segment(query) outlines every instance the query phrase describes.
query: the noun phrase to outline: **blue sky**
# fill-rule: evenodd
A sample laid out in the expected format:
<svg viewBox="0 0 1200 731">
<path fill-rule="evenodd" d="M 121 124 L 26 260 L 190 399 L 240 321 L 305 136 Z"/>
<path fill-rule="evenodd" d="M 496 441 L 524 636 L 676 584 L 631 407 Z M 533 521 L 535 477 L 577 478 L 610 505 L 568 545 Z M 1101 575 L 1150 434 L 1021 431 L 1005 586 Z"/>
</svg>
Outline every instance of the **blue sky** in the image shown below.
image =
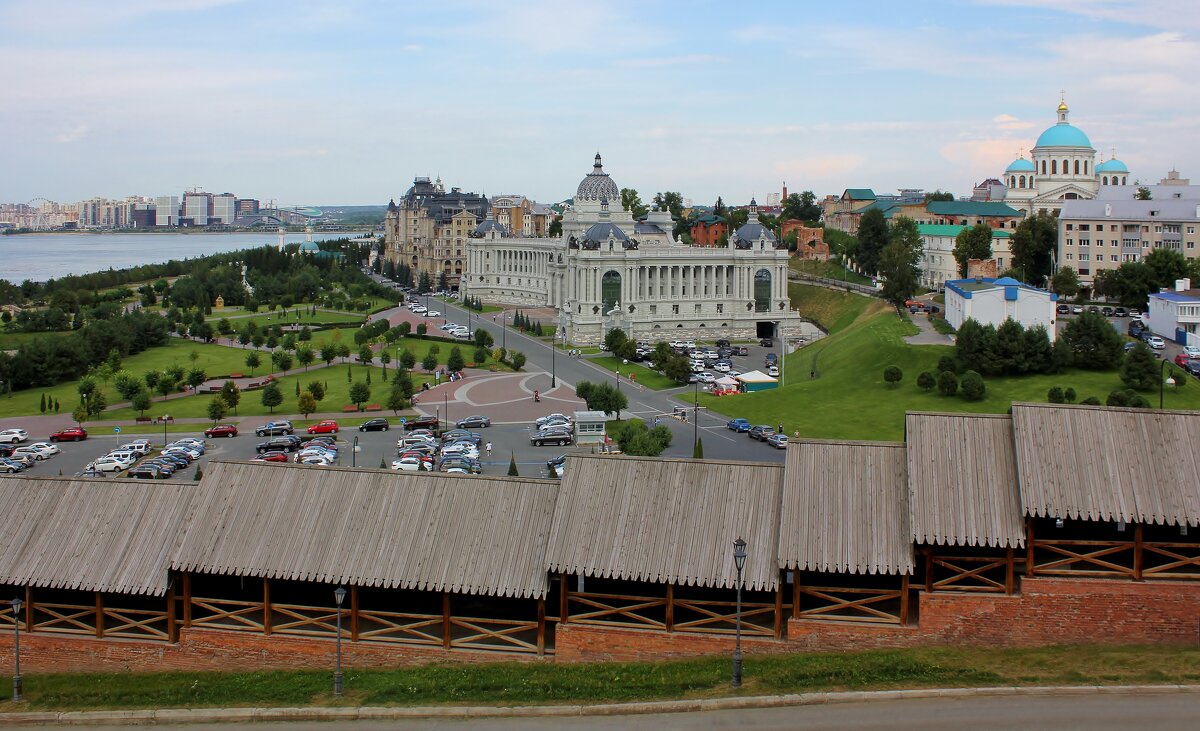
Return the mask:
<svg viewBox="0 0 1200 731">
<path fill-rule="evenodd" d="M 1172 167 L 1200 179 L 1200 97 L 1194 90 L 1195 69 L 1200 68 L 1199 13 L 1187 2 L 1115 0 L 979 0 L 975 2 L 606 2 L 599 0 L 488 2 L 239 2 L 228 0 L 0 1 L 1 134 L 5 143 L 0 202 L 177 193 L 190 186 L 293 204 L 373 204 L 402 195 L 415 175 L 436 175 L 467 190 L 524 194 L 549 203 L 570 196 L 599 149 L 615 182 L 650 197 L 658 190 L 677 190 L 696 202 L 762 200 L 786 181 L 790 190 L 837 194 L 846 187 L 945 189 L 967 195 L 975 182 L 999 174 L 1053 120 L 1060 89 L 1065 89 L 1073 120 L 1107 158 L 1112 147 L 1142 181 L 1156 181 Z"/>
</svg>

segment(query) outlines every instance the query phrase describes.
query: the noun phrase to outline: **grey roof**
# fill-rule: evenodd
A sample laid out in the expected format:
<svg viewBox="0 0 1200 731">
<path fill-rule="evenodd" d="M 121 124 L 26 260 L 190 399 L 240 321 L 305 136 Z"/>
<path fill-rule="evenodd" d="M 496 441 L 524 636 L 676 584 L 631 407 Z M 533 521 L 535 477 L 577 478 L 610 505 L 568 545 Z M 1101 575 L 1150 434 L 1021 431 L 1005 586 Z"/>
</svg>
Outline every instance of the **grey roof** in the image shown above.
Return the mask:
<svg viewBox="0 0 1200 731">
<path fill-rule="evenodd" d="M 751 463 L 597 456 L 571 457 L 563 480 L 546 555 L 546 566 L 549 571 L 600 577 L 702 586 L 735 587 L 736 573 L 732 556 L 732 542 L 740 536 L 748 543 L 744 579 L 749 589 L 770 591 L 779 585 L 776 562 L 782 466 Z"/>
<path fill-rule="evenodd" d="M 1189 200 L 1193 202 L 1200 202 L 1200 185 L 1147 185 L 1152 197 L 1152 201 L 1183 200 Z M 1105 186 L 1101 185 L 1095 199 L 1108 201 L 1117 200 L 1134 200 L 1138 189 L 1143 186 L 1134 185 L 1114 186 Z"/>
<path fill-rule="evenodd" d="M 1030 516 L 1200 526 L 1200 455 L 1195 448 L 1200 442 L 1200 413 L 1082 406 L 1066 407 L 1038 404 L 1014 404 L 1012 420 L 1023 511 Z"/>
<path fill-rule="evenodd" d="M 144 481 L 85 478 L 16 478 L 0 481 L 0 505 L 4 506 L 4 528 L 0 532 L 0 584 L 22 585 L 132 594 L 164 595 L 168 587 L 168 566 L 179 532 L 189 513 L 193 482 L 174 482 L 150 484 Z"/>
<path fill-rule="evenodd" d="M 602 242 L 607 241 L 610 237 L 618 241 L 624 242 L 628 241 L 628 237 L 620 227 L 610 222 L 600 222 L 592 225 L 586 230 L 583 236 L 583 241 L 598 242 Z"/>
<path fill-rule="evenodd" d="M 663 229 L 656 224 L 641 222 L 635 223 L 635 233 L 640 234 L 664 234 Z"/>
<path fill-rule="evenodd" d="M 544 597 L 547 587 L 543 556 L 558 487 L 556 482 L 540 480 L 226 462 L 214 462 L 194 490 L 195 515 L 182 539 L 172 567 L 179 570 L 331 583 L 520 597 Z"/>
<path fill-rule="evenodd" d="M 778 549 L 779 568 L 859 574 L 910 574 L 913 570 L 913 550 L 909 514 L 904 445 L 899 443 L 830 441 L 795 442 L 788 445 Z"/>
<path fill-rule="evenodd" d="M 617 202 L 621 200 L 618 185 L 603 171 L 601 157 L 598 152 L 595 157 L 593 170 L 579 183 L 575 197 L 575 201 L 585 200 Z"/>
<path fill-rule="evenodd" d="M 1197 220 L 1200 207 L 1200 200 L 1170 199 L 1153 199 L 1148 201 L 1112 199 L 1108 200 L 1064 200 L 1059 219 L 1083 219 L 1087 220 L 1111 218 L 1116 221 L 1127 220 L 1162 221 Z M 1106 205 L 1112 209 L 1106 217 Z M 1151 215 L 1151 211 L 1156 211 L 1156 215 Z"/>
<path fill-rule="evenodd" d="M 773 242 L 777 239 L 771 230 L 757 221 L 753 221 L 742 225 L 735 231 L 735 239 L 747 242 L 755 242 L 760 240 L 760 238 L 764 238 L 768 241 Z"/>
<path fill-rule="evenodd" d="M 907 465 L 913 540 L 919 544 L 1006 547 L 1024 547 L 1025 537 L 1018 485 L 1011 419 L 1006 415 L 909 413 L 906 418 Z"/>
<path fill-rule="evenodd" d="M 471 237 L 481 238 L 487 235 L 489 232 L 496 231 L 500 236 L 505 237 L 509 236 L 508 230 L 500 223 L 492 219 L 486 219 L 478 224 L 472 232 Z"/>
</svg>

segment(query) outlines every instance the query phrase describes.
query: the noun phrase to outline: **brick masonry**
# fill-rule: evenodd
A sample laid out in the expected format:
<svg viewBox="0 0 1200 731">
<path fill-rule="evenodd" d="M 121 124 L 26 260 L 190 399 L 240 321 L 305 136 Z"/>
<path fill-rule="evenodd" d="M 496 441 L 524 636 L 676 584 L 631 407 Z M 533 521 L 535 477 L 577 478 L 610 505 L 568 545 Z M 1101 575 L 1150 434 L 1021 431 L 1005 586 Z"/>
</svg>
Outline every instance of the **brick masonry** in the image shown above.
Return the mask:
<svg viewBox="0 0 1200 731">
<path fill-rule="evenodd" d="M 1082 642 L 1093 643 L 1200 644 L 1200 584 L 1057 578 L 1024 579 L 1018 596 L 918 592 L 917 616 L 907 627 L 791 619 L 786 641 L 758 637 L 742 638 L 746 653 L 841 650 L 936 645 L 1036 646 Z M 332 668 L 336 644 L 329 639 L 184 628 L 177 644 L 40 633 L 22 634 L 23 669 L 33 672 L 200 670 L 238 670 Z M 730 653 L 735 639 L 730 635 L 706 635 L 572 624 L 557 627 L 554 661 L 644 660 Z M 530 655 L 441 649 L 437 647 L 343 641 L 343 663 L 348 667 L 385 667 L 442 662 L 480 662 L 504 660 L 547 661 Z M 0 667 L 12 667 L 12 634 L 0 634 Z"/>
</svg>

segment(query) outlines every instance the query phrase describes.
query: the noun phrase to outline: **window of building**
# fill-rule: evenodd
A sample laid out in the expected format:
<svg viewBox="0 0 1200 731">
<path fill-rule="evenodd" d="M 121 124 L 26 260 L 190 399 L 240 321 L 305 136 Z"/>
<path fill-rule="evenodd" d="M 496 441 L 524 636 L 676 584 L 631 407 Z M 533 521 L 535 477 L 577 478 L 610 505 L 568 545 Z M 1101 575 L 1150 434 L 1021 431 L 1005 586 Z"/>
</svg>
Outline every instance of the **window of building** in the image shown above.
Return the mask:
<svg viewBox="0 0 1200 731">
<path fill-rule="evenodd" d="M 652 304 L 650 305 L 649 306 L 649 312 L 652 316 L 657 314 L 657 305 Z"/>
<path fill-rule="evenodd" d="M 700 314 L 701 312 L 701 304 L 697 303 L 694 310 L 696 314 Z"/>
<path fill-rule="evenodd" d="M 1090 259 L 1090 254 L 1085 252 L 1079 254 L 1079 260 L 1082 261 L 1089 261 Z"/>
<path fill-rule="evenodd" d="M 1090 224 L 1080 224 L 1079 226 L 1079 230 L 1082 231 L 1090 231 Z"/>
<path fill-rule="evenodd" d="M 1109 256 L 1112 262 L 1118 262 L 1119 260 L 1119 256 L 1115 254 Z"/>
<path fill-rule="evenodd" d="M 676 304 L 672 306 L 672 314 L 679 314 L 679 306 L 680 305 Z"/>
</svg>

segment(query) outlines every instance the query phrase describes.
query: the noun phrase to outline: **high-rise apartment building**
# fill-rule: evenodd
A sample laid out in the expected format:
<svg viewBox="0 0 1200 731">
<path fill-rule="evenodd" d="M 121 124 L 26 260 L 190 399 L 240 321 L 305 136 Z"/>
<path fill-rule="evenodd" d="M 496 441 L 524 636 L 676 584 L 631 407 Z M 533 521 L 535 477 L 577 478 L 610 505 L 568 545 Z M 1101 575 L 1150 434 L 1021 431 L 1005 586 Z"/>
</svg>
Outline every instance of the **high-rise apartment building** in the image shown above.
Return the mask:
<svg viewBox="0 0 1200 731">
<path fill-rule="evenodd" d="M 212 194 L 196 191 L 184 192 L 183 201 L 183 210 L 180 220 L 180 226 L 208 226 L 209 218 L 213 216 L 214 198 Z"/>
<path fill-rule="evenodd" d="M 173 227 L 179 225 L 180 199 L 178 196 L 158 196 L 155 200 L 155 225 L 161 227 Z"/>
<path fill-rule="evenodd" d="M 213 202 L 212 219 L 209 223 L 215 223 L 227 225 L 232 225 L 237 215 L 236 205 L 237 199 L 233 194 L 227 193 L 213 195 Z"/>
</svg>

